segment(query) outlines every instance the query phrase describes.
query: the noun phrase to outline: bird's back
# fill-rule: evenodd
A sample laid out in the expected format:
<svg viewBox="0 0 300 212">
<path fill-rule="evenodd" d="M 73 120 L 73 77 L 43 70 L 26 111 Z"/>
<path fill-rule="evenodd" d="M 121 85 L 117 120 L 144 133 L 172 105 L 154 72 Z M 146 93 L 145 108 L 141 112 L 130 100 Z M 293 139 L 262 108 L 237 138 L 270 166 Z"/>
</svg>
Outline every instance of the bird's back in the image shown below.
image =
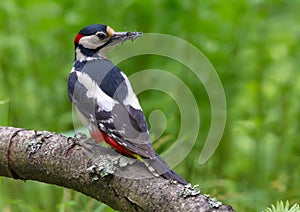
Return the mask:
<svg viewBox="0 0 300 212">
<path fill-rule="evenodd" d="M 90 117 L 89 124 L 92 122 L 102 130 L 114 136 L 116 140 L 123 144 L 127 148 L 135 154 L 141 155 L 142 157 L 147 158 L 156 157 L 150 141 L 147 123 L 139 104 L 136 103 L 134 108 L 128 99 L 132 99 L 132 101 L 138 101 L 136 96 L 133 92 L 126 75 L 121 72 L 121 70 L 110 61 L 106 59 L 93 59 L 95 60 L 75 61 L 73 70 L 69 76 L 69 97 L 79 111 L 86 117 Z"/>
</svg>

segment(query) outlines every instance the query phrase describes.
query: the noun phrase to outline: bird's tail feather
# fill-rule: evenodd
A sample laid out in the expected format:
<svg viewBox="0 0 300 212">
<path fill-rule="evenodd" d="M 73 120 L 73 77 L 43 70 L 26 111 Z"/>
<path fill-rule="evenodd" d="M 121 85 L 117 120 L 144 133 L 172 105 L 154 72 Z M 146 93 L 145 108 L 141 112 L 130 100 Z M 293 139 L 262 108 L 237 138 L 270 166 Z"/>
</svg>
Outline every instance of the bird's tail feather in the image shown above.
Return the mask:
<svg viewBox="0 0 300 212">
<path fill-rule="evenodd" d="M 151 159 L 147 159 L 143 160 L 143 161 L 147 167 L 153 174 L 154 175 L 158 177 L 159 176 L 161 176 L 169 180 L 174 180 L 184 185 L 188 184 L 187 183 L 182 177 L 175 172 L 166 164 L 162 158 L 157 155 L 156 156 L 156 157 Z"/>
</svg>

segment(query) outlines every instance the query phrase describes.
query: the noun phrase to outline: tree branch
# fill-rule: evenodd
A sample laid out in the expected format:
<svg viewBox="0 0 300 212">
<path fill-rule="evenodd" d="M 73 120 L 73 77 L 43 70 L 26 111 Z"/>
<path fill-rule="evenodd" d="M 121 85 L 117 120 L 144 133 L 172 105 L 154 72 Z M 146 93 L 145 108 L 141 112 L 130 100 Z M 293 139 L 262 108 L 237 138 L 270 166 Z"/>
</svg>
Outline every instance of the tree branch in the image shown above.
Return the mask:
<svg viewBox="0 0 300 212">
<path fill-rule="evenodd" d="M 171 183 L 163 178 L 159 178 L 153 177 L 143 165 L 139 162 L 120 155 L 111 149 L 102 147 L 94 142 L 86 140 L 83 135 L 81 138 L 74 139 L 45 131 L 40 131 L 28 130 L 10 127 L 0 127 L 0 176 L 13 177 L 11 178 L 26 180 L 35 180 L 69 188 L 78 191 L 106 204 L 115 209 L 122 211 L 234 211 L 231 206 L 219 206 L 211 199 L 204 195 L 198 195 L 190 188 L 185 188 L 184 185 Z M 186 194 L 189 197 L 184 198 L 182 194 Z"/>
</svg>

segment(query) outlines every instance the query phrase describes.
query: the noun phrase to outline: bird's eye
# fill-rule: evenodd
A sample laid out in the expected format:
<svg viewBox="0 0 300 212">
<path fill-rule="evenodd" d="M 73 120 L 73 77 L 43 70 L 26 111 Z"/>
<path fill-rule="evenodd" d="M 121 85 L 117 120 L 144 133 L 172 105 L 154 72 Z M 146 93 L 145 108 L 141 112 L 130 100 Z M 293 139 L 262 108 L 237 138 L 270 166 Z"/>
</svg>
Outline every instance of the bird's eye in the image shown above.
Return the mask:
<svg viewBox="0 0 300 212">
<path fill-rule="evenodd" d="M 97 32 L 96 35 L 101 41 L 102 39 L 102 41 L 107 39 L 107 34 L 103 32 Z"/>
</svg>

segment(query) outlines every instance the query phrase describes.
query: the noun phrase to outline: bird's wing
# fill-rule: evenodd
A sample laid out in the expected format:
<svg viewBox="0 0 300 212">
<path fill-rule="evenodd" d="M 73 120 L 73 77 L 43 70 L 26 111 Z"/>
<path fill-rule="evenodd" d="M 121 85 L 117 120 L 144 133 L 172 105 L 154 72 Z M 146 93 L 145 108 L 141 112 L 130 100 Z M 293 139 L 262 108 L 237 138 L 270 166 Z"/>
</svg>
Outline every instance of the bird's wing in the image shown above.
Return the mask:
<svg viewBox="0 0 300 212">
<path fill-rule="evenodd" d="M 131 152 L 139 155 L 145 158 L 151 158 L 156 156 L 150 141 L 147 123 L 137 98 L 133 91 L 131 86 L 125 74 L 122 73 L 119 68 L 113 65 L 109 60 L 103 59 L 101 59 L 84 62 L 76 62 L 74 68 L 69 77 L 69 97 L 78 110 L 91 122 L 97 125 L 101 131 L 108 135 L 112 138 L 120 145 Z"/>
</svg>

